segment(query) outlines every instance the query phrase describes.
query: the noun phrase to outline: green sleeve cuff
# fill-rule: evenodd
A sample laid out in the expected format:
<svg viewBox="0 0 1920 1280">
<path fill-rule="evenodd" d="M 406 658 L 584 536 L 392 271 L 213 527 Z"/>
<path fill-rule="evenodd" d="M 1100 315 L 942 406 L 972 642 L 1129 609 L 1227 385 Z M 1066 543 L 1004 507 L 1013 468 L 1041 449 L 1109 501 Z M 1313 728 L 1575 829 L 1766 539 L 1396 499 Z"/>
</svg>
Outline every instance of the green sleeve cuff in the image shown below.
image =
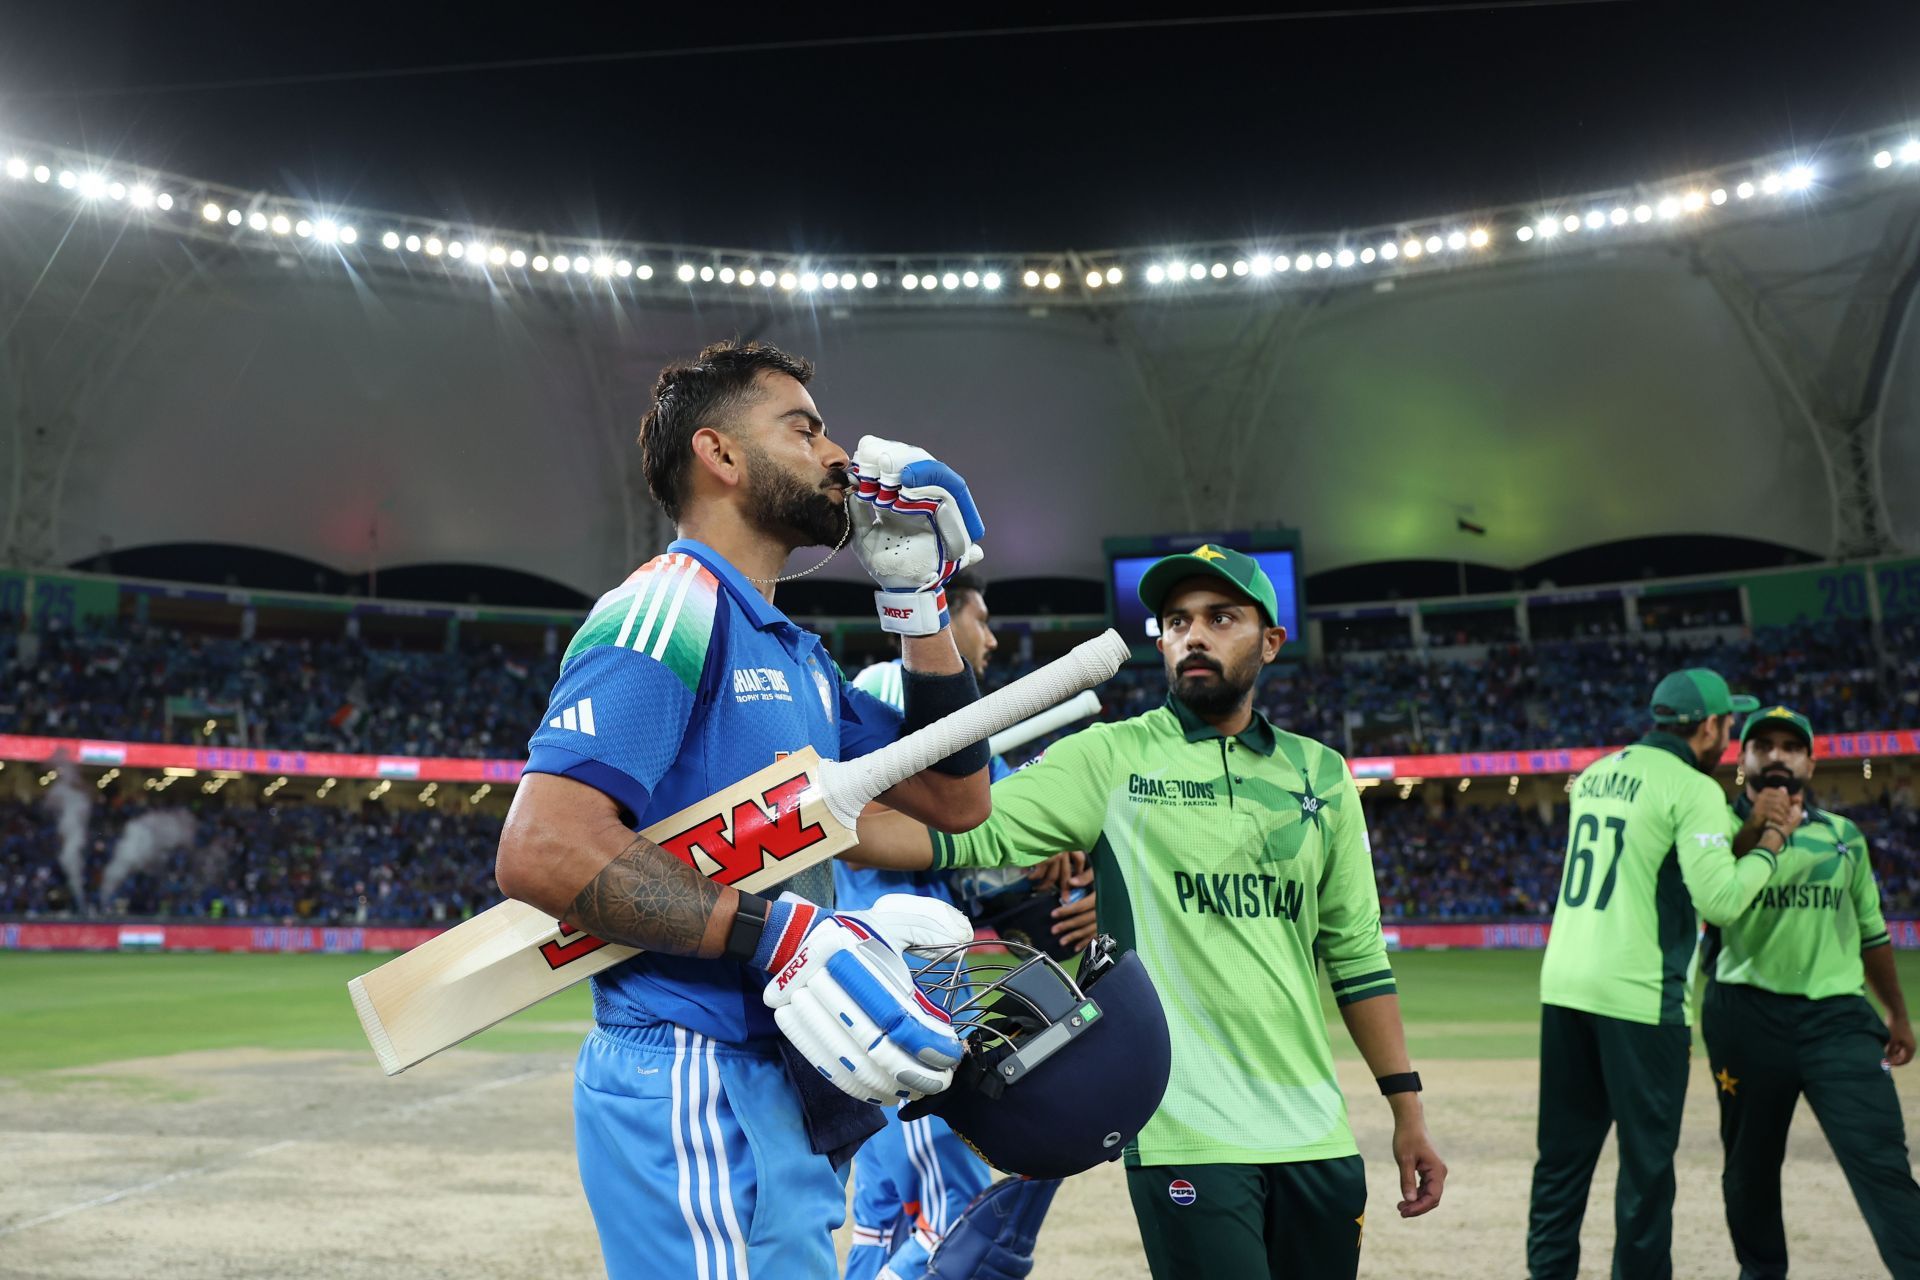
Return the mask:
<svg viewBox="0 0 1920 1280">
<path fill-rule="evenodd" d="M 1336 993 L 1335 998 L 1337 1006 L 1342 1007 L 1379 996 L 1392 995 L 1397 994 L 1397 987 L 1391 980 L 1379 985 L 1342 994 Z"/>
<path fill-rule="evenodd" d="M 1862 951 L 1891 944 L 1891 938 L 1889 933 L 1883 932 L 1869 938 L 1863 938 L 1861 945 Z"/>
<path fill-rule="evenodd" d="M 954 835 L 928 827 L 932 844 L 933 856 L 932 868 L 936 870 L 951 869 L 955 864 L 953 860 L 955 841 Z"/>
</svg>

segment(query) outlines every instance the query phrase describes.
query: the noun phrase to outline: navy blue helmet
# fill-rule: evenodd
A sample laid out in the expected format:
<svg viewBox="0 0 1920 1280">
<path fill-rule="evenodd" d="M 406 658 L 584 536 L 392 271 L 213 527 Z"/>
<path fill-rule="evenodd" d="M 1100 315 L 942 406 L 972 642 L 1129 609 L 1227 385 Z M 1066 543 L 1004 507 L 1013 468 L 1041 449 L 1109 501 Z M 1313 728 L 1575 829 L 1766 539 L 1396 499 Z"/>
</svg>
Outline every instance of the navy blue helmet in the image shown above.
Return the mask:
<svg viewBox="0 0 1920 1280">
<path fill-rule="evenodd" d="M 1111 940 L 1102 935 L 1087 947 L 1077 983 L 1052 957 L 1033 947 L 1007 941 L 967 944 L 935 953 L 915 952 L 917 961 L 932 961 L 920 974 L 922 990 L 948 1013 L 967 1047 L 951 1088 L 901 1108 L 903 1120 L 937 1113 L 990 1164 L 1004 1171 L 1036 1178 L 1063 1178 L 1117 1158 L 1157 1109 L 1167 1087 L 1171 1060 L 1170 1036 L 1161 1003 L 1146 969 L 1135 953 L 1116 954 Z"/>
</svg>

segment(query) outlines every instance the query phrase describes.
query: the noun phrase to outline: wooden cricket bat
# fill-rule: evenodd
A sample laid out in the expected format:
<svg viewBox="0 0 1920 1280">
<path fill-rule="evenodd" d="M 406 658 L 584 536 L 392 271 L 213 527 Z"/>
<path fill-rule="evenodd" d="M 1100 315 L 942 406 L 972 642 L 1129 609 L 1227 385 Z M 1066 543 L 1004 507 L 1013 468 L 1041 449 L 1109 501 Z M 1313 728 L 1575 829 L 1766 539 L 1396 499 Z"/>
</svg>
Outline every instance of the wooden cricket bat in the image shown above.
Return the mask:
<svg viewBox="0 0 1920 1280">
<path fill-rule="evenodd" d="M 1099 698 L 1088 688 L 1062 703 L 993 735 L 989 742 L 990 751 L 997 756 L 1077 721 L 1095 716 L 1102 710 Z"/>
<path fill-rule="evenodd" d="M 823 760 L 810 748 L 794 753 L 644 830 L 643 835 L 721 883 L 758 893 L 855 845 L 858 814 L 880 794 L 954 752 L 1024 720 L 1110 677 L 1129 656 L 1129 645 L 1110 629 L 1034 672 L 879 750 L 845 763 Z M 638 952 L 581 932 L 524 903 L 508 899 L 348 983 L 356 1013 L 385 1073 L 391 1076 Z"/>
</svg>

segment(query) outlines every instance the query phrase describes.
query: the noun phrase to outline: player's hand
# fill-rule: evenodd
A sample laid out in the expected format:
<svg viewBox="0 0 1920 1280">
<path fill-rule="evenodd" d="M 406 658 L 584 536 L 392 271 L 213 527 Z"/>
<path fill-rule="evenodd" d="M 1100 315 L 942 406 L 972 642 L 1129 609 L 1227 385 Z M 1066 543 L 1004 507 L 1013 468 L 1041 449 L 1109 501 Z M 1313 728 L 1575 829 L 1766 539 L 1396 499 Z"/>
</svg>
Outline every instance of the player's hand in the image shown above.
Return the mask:
<svg viewBox="0 0 1920 1280">
<path fill-rule="evenodd" d="M 1085 853 L 1078 851 L 1058 853 L 1025 869 L 1025 876 L 1036 889 L 1048 891 L 1064 898 L 1074 885 L 1073 877 L 1087 868 Z"/>
<path fill-rule="evenodd" d="M 1885 1056 L 1889 1065 L 1895 1067 L 1905 1066 L 1913 1060 L 1916 1050 L 1915 1034 L 1910 1021 L 1904 1017 L 1888 1021 L 1889 1038 L 1885 1046 Z"/>
<path fill-rule="evenodd" d="M 1422 1119 L 1417 1116 L 1397 1120 L 1393 1137 L 1393 1153 L 1399 1169 L 1402 1198 L 1396 1207 L 1403 1218 L 1419 1217 L 1437 1207 L 1441 1200 L 1448 1169 L 1433 1146 Z"/>
<path fill-rule="evenodd" d="M 783 1035 L 836 1087 L 854 1098 L 888 1106 L 947 1089 L 963 1049 L 945 1014 L 921 994 L 903 958 L 907 947 L 948 947 L 971 940 L 974 932 L 967 918 L 948 904 L 908 894 L 885 894 L 867 912 L 833 914 L 793 894 L 784 894 L 769 914 L 761 949 L 753 961 L 772 975 L 762 995 Z"/>
<path fill-rule="evenodd" d="M 1761 788 L 1758 796 L 1754 799 L 1745 825 L 1759 834 L 1768 826 L 1777 826 L 1790 834 L 1799 824 L 1795 819 L 1789 824 L 1793 812 L 1798 803 L 1798 796 L 1789 796 L 1786 790 L 1780 787 Z"/>
<path fill-rule="evenodd" d="M 978 542 L 985 530 L 965 482 L 958 474 L 920 448 L 871 436 L 862 437 L 848 467 L 856 482 L 851 492 L 855 550 L 861 562 L 883 593 L 908 595 L 938 591 L 953 574 L 982 558 Z M 932 634 L 916 630 L 904 634 Z M 883 625 L 889 619 L 883 607 Z"/>
<path fill-rule="evenodd" d="M 1094 876 L 1083 852 L 1074 851 L 1055 856 L 1029 870 L 1030 879 L 1059 895 L 1062 904 L 1052 910 L 1051 932 L 1060 946 L 1077 951 L 1097 934 L 1097 898 L 1093 888 Z M 1050 871 L 1050 875 L 1035 875 L 1042 871 Z"/>
</svg>

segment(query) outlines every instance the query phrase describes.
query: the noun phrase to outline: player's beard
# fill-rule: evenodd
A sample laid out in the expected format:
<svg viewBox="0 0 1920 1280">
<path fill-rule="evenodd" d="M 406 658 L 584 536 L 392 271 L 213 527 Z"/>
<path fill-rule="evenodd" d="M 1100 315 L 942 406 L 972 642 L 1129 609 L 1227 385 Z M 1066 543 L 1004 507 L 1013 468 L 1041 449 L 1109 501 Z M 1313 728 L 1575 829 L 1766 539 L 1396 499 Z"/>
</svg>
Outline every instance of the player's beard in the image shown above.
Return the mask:
<svg viewBox="0 0 1920 1280">
<path fill-rule="evenodd" d="M 1253 658 L 1230 667 L 1212 655 L 1205 655 L 1204 660 L 1211 664 L 1212 675 L 1189 675 L 1176 670 L 1169 673 L 1173 693 L 1188 708 L 1203 718 L 1217 718 L 1233 712 L 1252 691 L 1261 668 L 1257 651 Z M 1183 662 L 1202 661 L 1199 657 L 1190 654 Z"/>
<path fill-rule="evenodd" d="M 759 530 L 782 541 L 791 548 L 819 545 L 836 546 L 842 540 L 849 514 L 845 508 L 848 478 L 845 472 L 832 472 L 824 483 L 813 487 L 778 466 L 762 450 L 750 449 L 746 493 L 749 515 Z M 836 486 L 841 496 L 835 499 Z"/>
</svg>

